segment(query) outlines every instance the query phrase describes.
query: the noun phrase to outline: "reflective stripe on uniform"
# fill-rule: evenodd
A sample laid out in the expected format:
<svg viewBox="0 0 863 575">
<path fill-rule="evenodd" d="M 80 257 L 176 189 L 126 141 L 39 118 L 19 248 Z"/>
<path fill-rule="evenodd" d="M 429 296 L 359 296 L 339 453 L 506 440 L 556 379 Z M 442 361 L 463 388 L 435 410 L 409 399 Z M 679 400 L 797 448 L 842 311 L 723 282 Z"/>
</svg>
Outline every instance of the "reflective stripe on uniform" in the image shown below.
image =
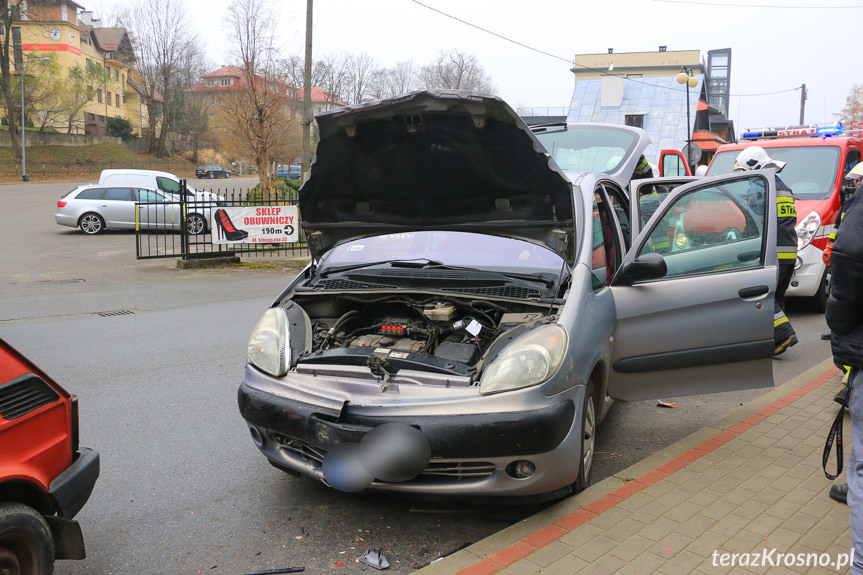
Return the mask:
<svg viewBox="0 0 863 575">
<path fill-rule="evenodd" d="M 777 256 L 779 260 L 792 259 L 796 259 L 797 255 L 797 251 L 796 246 L 777 246 Z"/>
<path fill-rule="evenodd" d="M 783 314 L 782 313 L 781 317 L 775 317 L 774 320 L 774 328 L 775 328 L 785 323 L 789 322 L 788 318 Z"/>
<path fill-rule="evenodd" d="M 797 216 L 793 197 L 789 196 L 778 196 L 776 201 L 777 203 L 777 216 L 781 218 L 784 217 L 796 217 Z"/>
</svg>

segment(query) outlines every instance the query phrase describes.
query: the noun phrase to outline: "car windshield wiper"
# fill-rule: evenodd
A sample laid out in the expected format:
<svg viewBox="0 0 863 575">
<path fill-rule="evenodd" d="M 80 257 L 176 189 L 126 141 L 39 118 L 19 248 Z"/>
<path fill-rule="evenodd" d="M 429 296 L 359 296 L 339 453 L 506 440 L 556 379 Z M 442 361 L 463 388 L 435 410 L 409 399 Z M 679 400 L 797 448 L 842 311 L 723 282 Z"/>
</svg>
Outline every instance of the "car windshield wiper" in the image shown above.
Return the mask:
<svg viewBox="0 0 863 575">
<path fill-rule="evenodd" d="M 532 274 L 513 272 L 493 271 L 467 267 L 446 265 L 436 262 L 428 264 L 429 269 L 454 270 L 469 271 L 478 273 L 502 276 L 513 279 L 517 279 L 541 282 L 547 287 L 552 287 L 556 284 L 554 280 L 540 273 Z"/>
<path fill-rule="evenodd" d="M 421 268 L 429 266 L 439 266 L 444 265 L 440 262 L 424 258 L 416 258 L 407 260 L 401 259 L 394 259 L 360 263 L 334 267 L 326 269 L 319 274 L 322 279 L 331 274 L 380 265 L 384 265 L 389 264 L 393 267 L 416 268 Z"/>
</svg>

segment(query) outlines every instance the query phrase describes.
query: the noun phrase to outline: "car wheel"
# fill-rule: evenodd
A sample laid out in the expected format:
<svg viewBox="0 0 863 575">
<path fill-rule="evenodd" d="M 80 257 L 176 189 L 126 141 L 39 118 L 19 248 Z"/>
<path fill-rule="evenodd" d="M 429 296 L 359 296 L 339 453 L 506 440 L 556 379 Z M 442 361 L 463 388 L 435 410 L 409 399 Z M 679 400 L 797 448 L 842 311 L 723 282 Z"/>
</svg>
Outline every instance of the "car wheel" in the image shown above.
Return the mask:
<svg viewBox="0 0 863 575">
<path fill-rule="evenodd" d="M 211 172 L 210 171 L 209 177 L 210 179 L 214 179 L 215 177 L 215 173 Z"/>
<path fill-rule="evenodd" d="M 829 294 L 830 280 L 830 269 L 827 267 L 823 275 L 817 291 L 809 300 L 810 306 L 812 310 L 818 313 L 823 313 L 826 311 L 826 307 Z"/>
<path fill-rule="evenodd" d="M 92 213 L 86 213 L 79 219 L 79 228 L 86 234 L 92 235 L 101 233 L 105 228 L 104 220 L 98 214 Z"/>
<path fill-rule="evenodd" d="M 597 419 L 596 393 L 593 385 L 589 384 L 586 389 L 581 412 L 581 427 L 582 447 L 580 454 L 580 462 L 577 480 L 574 485 L 575 492 L 579 492 L 585 489 L 590 483 L 595 454 Z"/>
<path fill-rule="evenodd" d="M 35 510 L 19 503 L 1 503 L 0 508 L 0 573 L 12 573 L 18 575 L 53 575 L 54 545 L 49 527 L 44 518 Z"/>
<path fill-rule="evenodd" d="M 227 179 L 230 178 L 230 173 L 228 172 L 226 172 L 224 177 Z"/>
<path fill-rule="evenodd" d="M 199 235 L 205 233 L 207 228 L 206 221 L 202 215 L 198 214 L 191 214 L 187 217 L 186 224 L 186 230 L 189 235 Z"/>
</svg>

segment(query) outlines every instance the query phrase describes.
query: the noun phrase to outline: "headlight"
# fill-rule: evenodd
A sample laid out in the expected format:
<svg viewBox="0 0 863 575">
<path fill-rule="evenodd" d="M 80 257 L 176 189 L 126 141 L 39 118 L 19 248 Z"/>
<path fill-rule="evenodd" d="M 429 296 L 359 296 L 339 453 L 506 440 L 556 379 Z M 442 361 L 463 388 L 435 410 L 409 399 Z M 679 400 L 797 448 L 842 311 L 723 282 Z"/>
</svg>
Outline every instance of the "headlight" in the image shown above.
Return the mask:
<svg viewBox="0 0 863 575">
<path fill-rule="evenodd" d="M 815 210 L 809 214 L 796 226 L 796 230 L 798 237 L 798 245 L 797 250 L 799 251 L 809 245 L 821 225 L 821 217 Z"/>
<path fill-rule="evenodd" d="M 509 345 L 484 372 L 481 378 L 480 393 L 490 394 L 519 389 L 539 384 L 549 379 L 559 368 L 563 359 L 567 344 L 566 332 L 559 325 L 546 325 L 532 331 Z"/>
<path fill-rule="evenodd" d="M 291 361 L 290 354 L 290 347 L 288 343 L 287 316 L 282 308 L 270 308 L 262 316 L 252 331 L 248 344 L 248 358 L 250 363 L 268 374 L 278 377 L 284 376 Z"/>
</svg>

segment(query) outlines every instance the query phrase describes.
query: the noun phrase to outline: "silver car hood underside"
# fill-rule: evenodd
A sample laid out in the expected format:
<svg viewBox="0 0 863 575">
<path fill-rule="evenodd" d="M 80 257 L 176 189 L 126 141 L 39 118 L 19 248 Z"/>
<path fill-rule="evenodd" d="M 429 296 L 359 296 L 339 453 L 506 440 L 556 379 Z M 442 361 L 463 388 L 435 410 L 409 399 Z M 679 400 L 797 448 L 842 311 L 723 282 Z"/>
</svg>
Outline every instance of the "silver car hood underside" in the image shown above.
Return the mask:
<svg viewBox="0 0 863 575">
<path fill-rule="evenodd" d="M 534 137 L 529 128 L 505 102 L 493 96 L 457 91 L 414 92 L 397 98 L 323 112 L 317 116 L 321 137 L 314 162 L 299 195 L 302 224 L 314 259 L 340 243 L 372 235 L 424 230 L 460 230 L 517 238 L 546 246 L 572 262 L 573 206 L 572 185 Z"/>
</svg>

